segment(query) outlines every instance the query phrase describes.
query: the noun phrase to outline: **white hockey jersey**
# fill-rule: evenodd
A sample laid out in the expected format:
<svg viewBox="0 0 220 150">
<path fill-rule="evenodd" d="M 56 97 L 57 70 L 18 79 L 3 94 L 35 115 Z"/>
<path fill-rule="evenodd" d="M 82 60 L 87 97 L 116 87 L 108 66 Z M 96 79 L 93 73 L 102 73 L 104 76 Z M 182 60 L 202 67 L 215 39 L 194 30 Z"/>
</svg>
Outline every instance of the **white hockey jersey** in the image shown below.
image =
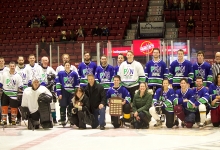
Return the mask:
<svg viewBox="0 0 220 150">
<path fill-rule="evenodd" d="M 21 76 L 23 84 L 23 87 L 24 89 L 28 87 L 28 83 L 31 82 L 31 75 L 30 68 L 28 71 L 28 69 L 25 64 L 24 68 L 20 68 L 17 66 L 16 65 L 15 71 Z"/>
<path fill-rule="evenodd" d="M 56 71 L 51 67 L 49 66 L 46 68 L 41 67 L 39 75 L 40 81 L 40 83 L 44 83 L 41 85 L 47 85 L 48 84 L 47 75 L 50 74 L 54 74 L 56 76 L 57 75 Z"/>
<path fill-rule="evenodd" d="M 65 71 L 65 69 L 63 65 L 61 65 L 57 67 L 56 70 L 57 73 L 61 71 Z M 75 71 L 78 75 L 78 71 L 76 67 L 72 65 L 71 64 L 70 70 Z"/>
<path fill-rule="evenodd" d="M 17 93 L 19 88 L 23 88 L 23 85 L 21 76 L 17 73 L 15 72 L 14 74 L 10 74 L 9 71 L 5 71 L 7 72 L 4 72 L 1 78 L 0 83 L 0 88 L 2 88 L 4 93 L 12 99 L 17 99 Z"/>
<path fill-rule="evenodd" d="M 45 87 L 44 86 L 40 86 L 37 90 L 33 90 L 33 88 L 31 87 L 26 88 L 23 93 L 22 102 L 21 106 L 24 107 L 28 107 L 29 110 L 31 114 L 36 112 L 37 111 L 39 106 L 38 105 L 38 98 L 41 93 L 44 93 L 49 95 L 52 96 L 51 92 Z"/>
<path fill-rule="evenodd" d="M 143 67 L 140 63 L 134 60 L 132 63 L 127 63 L 129 62 L 125 61 L 120 65 L 119 69 L 118 74 L 121 78 L 122 83 L 124 86 L 129 88 L 132 87 L 139 85 L 140 82 L 145 82 L 146 79 Z"/>
<path fill-rule="evenodd" d="M 3 69 L 0 69 L 0 79 L 3 74 L 3 72 L 5 72 L 11 70 L 9 68 L 5 66 Z"/>
<path fill-rule="evenodd" d="M 30 66 L 30 64 L 27 64 L 26 66 L 29 72 L 30 72 L 30 76 L 31 80 L 35 77 L 39 77 L 41 66 L 38 64 L 36 62 L 34 66 Z"/>
</svg>

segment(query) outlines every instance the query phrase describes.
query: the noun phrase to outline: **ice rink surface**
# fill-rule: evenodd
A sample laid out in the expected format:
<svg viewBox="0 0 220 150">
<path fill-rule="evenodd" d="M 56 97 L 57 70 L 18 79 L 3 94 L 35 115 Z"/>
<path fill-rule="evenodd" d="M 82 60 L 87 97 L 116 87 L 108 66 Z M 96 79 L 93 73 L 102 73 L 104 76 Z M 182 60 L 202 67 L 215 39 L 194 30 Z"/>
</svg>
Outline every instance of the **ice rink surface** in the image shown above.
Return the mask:
<svg viewBox="0 0 220 150">
<path fill-rule="evenodd" d="M 86 130 L 79 130 L 76 126 L 71 127 L 68 125 L 64 128 L 60 125 L 55 125 L 53 129 L 43 130 L 45 129 L 39 129 L 34 131 L 28 130 L 23 121 L 21 126 L 17 126 L 13 127 L 8 125 L 4 130 L 0 126 L 0 150 L 23 150 L 27 149 L 32 150 L 47 150 L 51 149 L 56 150 L 66 150 L 70 149 L 85 150 L 89 149 L 92 150 L 133 150 L 138 149 L 142 150 L 146 149 L 151 150 L 157 149 L 164 150 L 220 150 L 220 128 L 214 128 L 211 124 L 200 130 L 195 124 L 192 129 L 187 129 L 180 126 L 177 128 L 167 129 L 164 124 L 162 128 L 154 128 L 155 121 L 151 121 L 149 129 L 130 129 L 125 127 L 117 129 L 114 129 L 110 122 L 110 117 L 108 114 L 108 108 L 106 111 L 106 130 L 92 129 L 88 125 Z M 57 119 L 59 119 L 59 107 L 57 107 Z"/>
</svg>

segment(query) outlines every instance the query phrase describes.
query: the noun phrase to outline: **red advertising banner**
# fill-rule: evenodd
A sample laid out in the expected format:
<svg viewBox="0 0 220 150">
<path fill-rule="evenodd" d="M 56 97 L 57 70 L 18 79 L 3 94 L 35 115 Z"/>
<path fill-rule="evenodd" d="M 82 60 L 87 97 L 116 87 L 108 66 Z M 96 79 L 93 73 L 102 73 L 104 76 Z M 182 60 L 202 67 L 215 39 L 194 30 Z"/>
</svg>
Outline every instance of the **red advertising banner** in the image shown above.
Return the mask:
<svg viewBox="0 0 220 150">
<path fill-rule="evenodd" d="M 152 55 L 153 49 L 156 48 L 163 48 L 160 45 L 160 39 L 154 39 L 152 40 L 133 40 L 133 50 L 134 56 L 141 56 Z M 127 46 L 122 46 L 120 47 L 112 47 L 112 56 L 117 58 L 118 54 L 123 54 L 125 56 L 127 52 L 131 50 L 131 47 Z M 186 43 L 182 42 L 174 42 L 173 50 L 173 54 L 176 55 L 178 50 L 180 49 L 184 50 L 184 54 L 186 54 L 188 53 L 187 48 L 188 50 Z M 165 46 L 166 54 L 171 55 L 171 46 L 169 45 L 170 46 Z M 108 55 L 107 50 L 107 48 L 104 48 L 105 55 Z M 162 51 L 161 52 L 162 54 Z"/>
<path fill-rule="evenodd" d="M 160 48 L 160 39 L 156 39 L 154 40 L 133 40 L 133 51 L 135 56 L 141 56 L 152 55 L 153 48 Z"/>
<path fill-rule="evenodd" d="M 184 52 L 184 54 L 188 54 L 187 47 L 187 45 L 181 45 L 177 46 L 173 46 L 173 54 L 177 55 L 177 51 L 180 49 L 182 49 Z M 171 55 L 172 54 L 171 51 L 171 46 L 166 46 L 165 48 L 167 52 L 166 53 L 166 54 Z"/>
</svg>

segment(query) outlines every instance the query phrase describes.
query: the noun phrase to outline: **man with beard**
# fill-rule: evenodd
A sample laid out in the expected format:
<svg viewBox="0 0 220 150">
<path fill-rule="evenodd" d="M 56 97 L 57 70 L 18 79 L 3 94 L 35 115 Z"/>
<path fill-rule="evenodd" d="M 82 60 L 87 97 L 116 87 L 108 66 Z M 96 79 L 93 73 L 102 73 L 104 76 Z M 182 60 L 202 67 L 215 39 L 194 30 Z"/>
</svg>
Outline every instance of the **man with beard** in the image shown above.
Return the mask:
<svg viewBox="0 0 220 150">
<path fill-rule="evenodd" d="M 114 75 L 114 67 L 108 64 L 107 61 L 107 57 L 103 55 L 101 58 L 101 65 L 97 67 L 95 75 L 95 79 L 103 86 L 106 91 L 113 85 L 112 79 Z"/>
<path fill-rule="evenodd" d="M 23 87 L 24 89 L 28 87 L 28 83 L 31 81 L 30 72 L 27 68 L 25 64 L 24 63 L 24 57 L 22 56 L 18 56 L 17 63 L 18 63 L 15 69 L 16 72 L 21 76 L 23 84 Z M 22 94 L 24 93 L 20 92 L 17 94 L 19 95 L 18 98 L 18 107 L 21 106 Z M 17 120 L 16 124 L 20 124 L 21 122 L 21 115 L 19 112 L 17 115 Z"/>
<path fill-rule="evenodd" d="M 34 62 L 36 61 L 36 60 L 34 55 L 32 54 L 30 54 L 28 58 L 29 64 L 26 65 L 27 68 L 30 73 L 30 80 L 28 84 L 28 86 L 31 86 L 31 80 L 35 77 L 39 75 L 40 69 L 41 68 L 39 64 Z"/>
<path fill-rule="evenodd" d="M 215 57 L 215 62 L 212 66 L 213 77 L 213 81 L 217 80 L 216 79 L 217 74 L 220 73 L 220 52 L 216 52 Z"/>
<path fill-rule="evenodd" d="M 168 74 L 168 69 L 164 61 L 159 58 L 160 52 L 161 51 L 157 48 L 154 48 L 153 51 L 153 59 L 146 63 L 145 70 L 146 82 L 148 83 L 148 87 L 151 89 L 153 89 L 154 93 L 158 88 L 162 87 L 162 82 L 164 78 L 167 78 Z"/>
<path fill-rule="evenodd" d="M 117 74 L 119 70 L 119 68 L 122 62 L 124 62 L 124 58 L 123 54 L 119 54 L 117 58 L 117 65 L 115 67 L 115 74 Z"/>
<path fill-rule="evenodd" d="M 211 84 L 213 80 L 211 65 L 208 62 L 204 61 L 204 53 L 202 51 L 198 51 L 200 52 L 197 52 L 197 62 L 193 64 L 194 78 L 194 82 L 196 82 L 196 78 L 198 77 L 202 77 L 203 79 L 203 85 L 207 87 L 209 87 Z M 195 84 L 190 87 L 196 86 L 195 83 L 193 83 Z"/>
<path fill-rule="evenodd" d="M 195 115 L 196 115 L 196 116 L 195 120 L 197 124 L 199 127 L 203 127 L 205 125 L 206 117 L 207 113 L 208 115 L 210 108 L 209 110 L 210 102 L 210 97 L 209 92 L 206 87 L 203 86 L 203 78 L 198 76 L 197 78 L 196 76 L 196 88 L 193 89 L 194 96 L 196 101 L 195 102 L 195 106 L 198 107 L 198 108 Z"/>
<path fill-rule="evenodd" d="M 91 57 L 89 52 L 85 52 L 84 55 L 84 62 L 81 62 L 78 67 L 78 73 L 80 77 L 80 86 L 84 87 L 88 84 L 87 75 L 90 74 L 96 75 L 95 74 L 95 73 L 97 66 L 94 62 L 91 61 Z"/>
</svg>

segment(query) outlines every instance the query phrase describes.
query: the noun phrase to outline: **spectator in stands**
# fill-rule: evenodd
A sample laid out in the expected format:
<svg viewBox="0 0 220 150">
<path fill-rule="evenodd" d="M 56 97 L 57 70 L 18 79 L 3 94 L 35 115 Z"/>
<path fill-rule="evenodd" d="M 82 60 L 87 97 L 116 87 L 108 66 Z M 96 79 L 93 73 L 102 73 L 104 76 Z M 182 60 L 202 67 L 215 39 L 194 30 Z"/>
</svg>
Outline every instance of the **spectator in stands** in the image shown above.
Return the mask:
<svg viewBox="0 0 220 150">
<path fill-rule="evenodd" d="M 76 39 L 76 34 L 75 36 L 74 31 L 69 30 L 68 39 L 68 41 L 75 41 Z"/>
<path fill-rule="evenodd" d="M 42 37 L 42 38 L 39 44 L 39 56 L 43 50 L 47 53 L 48 57 L 49 55 L 49 47 L 47 43 L 46 42 L 45 37 Z"/>
<path fill-rule="evenodd" d="M 102 36 L 109 36 L 109 30 L 107 26 L 105 25 L 102 29 Z"/>
<path fill-rule="evenodd" d="M 201 9 L 201 5 L 200 1 L 196 0 L 194 2 L 194 10 L 200 10 Z"/>
<path fill-rule="evenodd" d="M 168 0 L 165 0 L 164 4 L 164 8 L 165 10 L 169 10 L 171 8 L 170 3 Z"/>
<path fill-rule="evenodd" d="M 42 16 L 41 23 L 41 27 L 48 27 L 48 21 L 47 21 L 45 16 L 43 14 Z"/>
<path fill-rule="evenodd" d="M 84 37 L 84 30 L 82 26 L 80 26 L 76 33 L 77 36 L 78 34 L 78 37 Z"/>
<path fill-rule="evenodd" d="M 50 42 L 52 50 L 57 50 L 57 45 L 54 38 L 52 36 L 51 39 L 51 44 Z"/>
<path fill-rule="evenodd" d="M 61 31 L 60 41 L 63 42 L 63 41 L 67 41 L 68 39 L 66 33 L 66 31 Z"/>
<path fill-rule="evenodd" d="M 31 22 L 31 28 L 36 27 L 40 27 L 40 22 L 41 24 L 40 20 L 37 16 L 36 14 L 34 18 Z"/>
<path fill-rule="evenodd" d="M 178 10 L 179 6 L 179 2 L 178 4 L 177 0 L 173 0 L 172 6 L 172 10 Z"/>
<path fill-rule="evenodd" d="M 184 0 L 181 0 L 179 4 L 179 10 L 184 10 L 185 8 L 185 4 Z"/>
<path fill-rule="evenodd" d="M 192 17 L 191 15 L 187 23 L 187 27 L 189 32 L 195 27 L 195 22 L 193 18 Z"/>
<path fill-rule="evenodd" d="M 53 26 L 55 27 L 58 26 L 63 26 L 63 19 L 60 14 L 59 16 L 58 14 L 57 19 Z"/>
<path fill-rule="evenodd" d="M 192 0 L 188 0 L 186 4 L 186 8 L 184 9 L 189 10 L 193 10 L 193 2 L 190 1 Z"/>
<path fill-rule="evenodd" d="M 92 35 L 95 36 L 101 36 L 101 30 L 97 24 L 94 29 L 92 31 Z"/>
</svg>

